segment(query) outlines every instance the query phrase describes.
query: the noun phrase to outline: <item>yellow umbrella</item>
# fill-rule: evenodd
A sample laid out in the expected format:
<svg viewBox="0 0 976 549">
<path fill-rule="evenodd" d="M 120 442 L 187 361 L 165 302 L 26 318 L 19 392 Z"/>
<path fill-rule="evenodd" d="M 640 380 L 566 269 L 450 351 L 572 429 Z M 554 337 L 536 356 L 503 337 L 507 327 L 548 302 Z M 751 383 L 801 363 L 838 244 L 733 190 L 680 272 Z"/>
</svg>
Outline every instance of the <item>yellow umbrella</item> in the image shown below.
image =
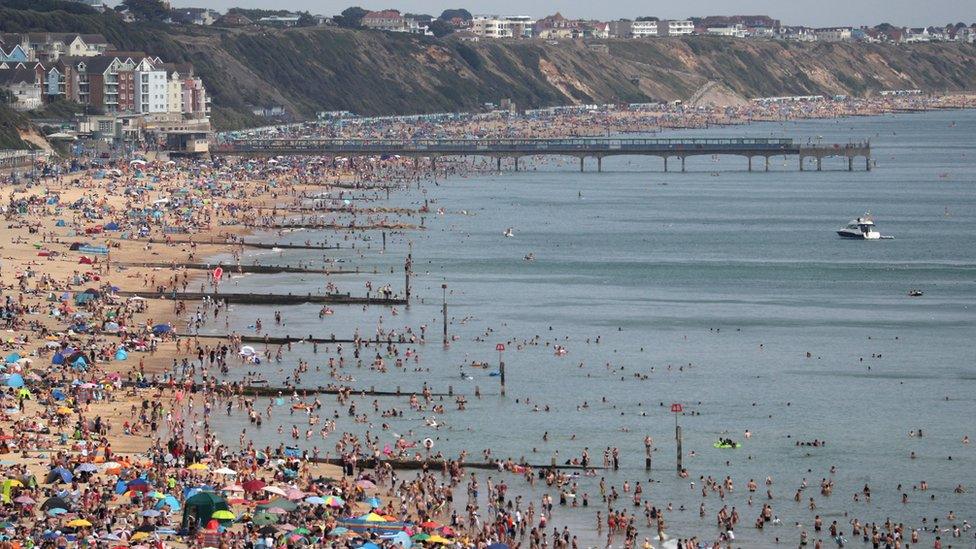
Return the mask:
<svg viewBox="0 0 976 549">
<path fill-rule="evenodd" d="M 67 523 L 67 526 L 72 527 L 90 527 L 93 525 L 87 520 L 83 519 L 75 519 Z"/>
<path fill-rule="evenodd" d="M 429 543 L 447 544 L 452 543 L 447 539 L 438 535 L 432 535 L 425 541 Z"/>
<path fill-rule="evenodd" d="M 63 415 L 69 415 L 73 413 L 72 409 L 65 406 L 64 406 L 57 408 L 57 413 Z"/>
<path fill-rule="evenodd" d="M 194 463 L 186 467 L 190 470 L 199 471 L 207 470 L 208 468 L 209 467 L 205 464 L 201 463 Z"/>
<path fill-rule="evenodd" d="M 9 486 L 14 487 L 20 487 L 24 486 L 22 482 L 16 479 L 7 479 L 6 482 Z"/>
<path fill-rule="evenodd" d="M 149 535 L 147 532 L 141 531 L 133 534 L 129 539 L 129 541 L 139 541 L 148 537 Z"/>
<path fill-rule="evenodd" d="M 233 520 L 237 517 L 233 513 L 227 510 L 216 510 L 211 516 L 211 518 L 219 520 Z"/>
<path fill-rule="evenodd" d="M 362 518 L 367 522 L 386 522 L 387 520 L 382 516 L 371 512 Z"/>
</svg>

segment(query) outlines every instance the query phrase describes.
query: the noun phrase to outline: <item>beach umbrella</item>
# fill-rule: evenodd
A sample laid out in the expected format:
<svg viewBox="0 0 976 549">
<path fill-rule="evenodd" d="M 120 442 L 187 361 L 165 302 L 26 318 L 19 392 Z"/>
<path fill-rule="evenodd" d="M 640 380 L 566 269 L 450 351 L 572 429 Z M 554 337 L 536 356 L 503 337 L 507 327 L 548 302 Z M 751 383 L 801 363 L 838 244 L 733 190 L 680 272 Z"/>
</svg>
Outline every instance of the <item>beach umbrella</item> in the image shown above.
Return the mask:
<svg viewBox="0 0 976 549">
<path fill-rule="evenodd" d="M 259 479 L 253 479 L 243 483 L 242 486 L 246 492 L 257 492 L 261 490 L 266 486 L 265 482 Z"/>
<path fill-rule="evenodd" d="M 333 536 L 340 536 L 345 534 L 351 531 L 347 528 L 343 527 L 336 527 L 328 533 L 328 535 Z"/>
<path fill-rule="evenodd" d="M 36 503 L 34 499 L 27 495 L 23 495 L 14 499 L 13 501 L 20 504 L 25 505 L 32 505 Z"/>
<path fill-rule="evenodd" d="M 289 512 L 296 510 L 298 507 L 297 503 L 283 498 L 279 498 L 271 502 L 267 506 L 268 510 L 279 509 Z"/>
<path fill-rule="evenodd" d="M 214 472 L 218 474 L 225 475 L 229 476 L 238 474 L 237 473 L 237 472 L 232 469 L 224 467 L 222 468 L 216 469 Z"/>
<path fill-rule="evenodd" d="M 381 500 L 377 497 L 371 497 L 367 499 L 364 502 L 374 509 L 382 506 L 382 504 Z"/>
<path fill-rule="evenodd" d="M 265 486 L 263 489 L 265 492 L 281 496 L 286 496 L 286 492 L 282 489 L 278 487 L 274 486 Z"/>
<path fill-rule="evenodd" d="M 366 489 L 370 489 L 375 488 L 375 484 L 371 481 L 364 479 L 356 481 L 355 485 L 360 488 Z"/>
<path fill-rule="evenodd" d="M 434 535 L 429 537 L 426 541 L 428 543 L 446 544 L 450 544 L 451 542 L 450 540 L 445 538 L 438 535 Z"/>
<path fill-rule="evenodd" d="M 305 496 L 304 492 L 295 488 L 290 488 L 286 490 L 285 497 L 291 500 L 295 501 L 303 499 Z"/>
<path fill-rule="evenodd" d="M 322 498 L 317 496 L 310 496 L 305 499 L 305 502 L 310 504 L 317 505 L 321 505 L 325 504 L 325 499 Z"/>
<path fill-rule="evenodd" d="M 209 469 L 209 468 L 206 464 L 200 463 L 193 463 L 186 468 L 193 471 L 204 471 Z"/>
<path fill-rule="evenodd" d="M 510 549 L 510 545 L 503 543 L 496 543 L 489 545 L 487 549 Z"/>
<path fill-rule="evenodd" d="M 97 466 L 91 463 L 83 463 L 74 469 L 74 473 L 86 473 L 84 472 L 92 473 L 97 472 L 98 469 Z"/>
<path fill-rule="evenodd" d="M 150 487 L 148 481 L 142 478 L 138 478 L 130 481 L 126 484 L 126 490 L 131 491 L 142 492 L 144 493 L 150 491 Z"/>
<path fill-rule="evenodd" d="M 346 503 L 343 499 L 337 496 L 331 495 L 325 498 L 325 505 L 332 507 L 341 507 Z"/>
<path fill-rule="evenodd" d="M 243 492 L 245 491 L 243 487 L 239 485 L 235 484 L 229 484 L 220 489 L 221 491 L 232 492 Z"/>
<path fill-rule="evenodd" d="M 65 514 L 68 512 L 65 508 L 56 507 L 47 510 L 47 514 L 50 516 L 57 516 Z"/>
<path fill-rule="evenodd" d="M 179 511 L 182 508 L 179 502 L 173 495 L 166 495 L 163 499 L 159 500 L 154 507 L 157 509 L 161 509 L 167 507 L 173 512 Z"/>
<path fill-rule="evenodd" d="M 388 522 L 384 517 L 373 512 L 368 513 L 368 514 L 358 517 L 361 520 L 368 522 Z"/>
<path fill-rule="evenodd" d="M 68 522 L 67 526 L 76 528 L 85 527 L 91 527 L 92 523 L 85 519 L 78 518 Z"/>
<path fill-rule="evenodd" d="M 414 534 L 411 538 L 412 541 L 427 541 L 431 536 L 425 533 L 421 532 L 421 533 Z"/>
<path fill-rule="evenodd" d="M 157 510 L 153 509 L 148 509 L 150 510 L 145 510 L 141 512 L 141 516 L 146 517 L 150 517 L 152 518 L 157 517 L 161 515 L 161 512 Z"/>
<path fill-rule="evenodd" d="M 228 510 L 218 510 L 211 513 L 211 518 L 218 520 L 235 520 L 236 516 Z"/>
<path fill-rule="evenodd" d="M 403 531 L 399 531 L 389 538 L 394 545 L 399 545 L 405 549 L 412 548 L 413 542 L 410 537 L 407 533 Z"/>
<path fill-rule="evenodd" d="M 278 521 L 278 517 L 275 513 L 261 512 L 255 514 L 252 518 L 253 523 L 260 526 L 273 524 Z"/>
<path fill-rule="evenodd" d="M 369 542 L 359 546 L 359 549 L 380 549 L 379 546 L 374 543 L 370 542 Z"/>
</svg>

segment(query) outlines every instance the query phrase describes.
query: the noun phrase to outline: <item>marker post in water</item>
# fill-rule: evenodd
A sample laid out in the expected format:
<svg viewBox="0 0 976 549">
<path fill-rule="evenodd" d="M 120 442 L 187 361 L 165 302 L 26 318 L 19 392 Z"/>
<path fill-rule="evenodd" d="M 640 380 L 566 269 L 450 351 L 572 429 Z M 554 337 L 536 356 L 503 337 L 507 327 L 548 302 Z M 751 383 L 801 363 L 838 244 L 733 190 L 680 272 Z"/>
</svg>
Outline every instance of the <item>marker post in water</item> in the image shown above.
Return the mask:
<svg viewBox="0 0 976 549">
<path fill-rule="evenodd" d="M 447 307 L 446 296 L 447 283 L 444 283 L 441 285 L 443 293 L 442 309 L 443 319 L 443 346 L 446 347 L 449 345 L 448 340 Z"/>
<path fill-rule="evenodd" d="M 682 444 L 681 429 L 678 423 L 678 415 L 683 412 L 683 406 L 679 403 L 673 403 L 671 406 L 671 412 L 675 414 L 675 431 L 677 454 L 676 470 L 679 475 L 682 471 Z"/>
<path fill-rule="evenodd" d="M 498 343 L 495 350 L 499 352 L 499 372 L 501 391 L 500 391 L 502 396 L 505 396 L 506 392 L 505 387 L 505 365 L 503 359 L 503 353 L 505 350 L 505 345 L 502 343 Z"/>
</svg>

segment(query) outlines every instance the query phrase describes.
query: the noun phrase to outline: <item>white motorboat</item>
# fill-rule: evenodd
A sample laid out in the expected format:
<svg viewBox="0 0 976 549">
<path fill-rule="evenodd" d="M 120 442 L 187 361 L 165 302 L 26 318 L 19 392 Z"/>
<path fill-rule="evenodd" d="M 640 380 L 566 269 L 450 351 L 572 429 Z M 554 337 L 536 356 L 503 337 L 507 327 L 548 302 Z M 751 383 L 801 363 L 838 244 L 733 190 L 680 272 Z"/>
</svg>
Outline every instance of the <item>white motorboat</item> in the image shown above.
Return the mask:
<svg viewBox="0 0 976 549">
<path fill-rule="evenodd" d="M 868 213 L 851 221 L 847 226 L 837 231 L 838 235 L 845 238 L 868 240 L 879 240 L 883 236 L 877 231 L 872 217 Z"/>
</svg>

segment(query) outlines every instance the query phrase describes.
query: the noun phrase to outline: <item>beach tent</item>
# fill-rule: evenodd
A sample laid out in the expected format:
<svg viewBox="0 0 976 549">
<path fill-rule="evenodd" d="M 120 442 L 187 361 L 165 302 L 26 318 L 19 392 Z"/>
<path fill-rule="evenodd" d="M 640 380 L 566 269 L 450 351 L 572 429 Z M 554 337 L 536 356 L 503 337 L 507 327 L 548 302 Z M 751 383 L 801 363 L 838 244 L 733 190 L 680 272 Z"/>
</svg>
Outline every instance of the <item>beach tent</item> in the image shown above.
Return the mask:
<svg viewBox="0 0 976 549">
<path fill-rule="evenodd" d="M 65 360 L 65 357 L 59 352 L 53 355 L 51 362 L 52 364 L 57 365 L 63 364 Z"/>
<path fill-rule="evenodd" d="M 124 348 L 120 348 L 116 351 L 115 356 L 115 360 L 119 361 L 123 361 L 127 359 L 128 355 Z"/>
<path fill-rule="evenodd" d="M 63 482 L 67 483 L 71 482 L 74 476 L 70 471 L 63 467 L 56 467 L 48 473 L 45 479 L 45 483 L 50 484 L 55 484 Z"/>
<path fill-rule="evenodd" d="M 56 221 L 55 226 L 58 227 L 64 227 L 66 226 L 66 222 L 62 219 L 60 219 Z"/>
<path fill-rule="evenodd" d="M 201 492 L 184 501 L 183 517 L 181 527 L 185 529 L 191 527 L 197 527 L 202 523 L 209 521 L 215 512 L 221 510 L 229 510 L 228 504 L 222 497 L 210 492 Z"/>
<path fill-rule="evenodd" d="M 154 335 L 161 335 L 172 331 L 172 327 L 167 324 L 158 324 L 152 327 L 152 331 Z"/>
<path fill-rule="evenodd" d="M 9 387 L 17 389 L 23 387 L 25 383 L 23 378 L 19 373 L 15 373 L 10 375 L 7 379 L 6 384 Z"/>
<path fill-rule="evenodd" d="M 45 511 L 51 509 L 59 508 L 61 509 L 70 510 L 72 507 L 68 501 L 64 498 L 55 496 L 47 499 L 41 506 L 41 510 Z"/>
<path fill-rule="evenodd" d="M 74 251 L 76 251 L 84 247 L 89 246 L 89 244 L 88 243 L 80 242 L 74 242 L 69 246 L 69 250 Z"/>
<path fill-rule="evenodd" d="M 103 229 L 109 231 L 115 231 L 119 230 L 119 226 L 118 223 L 114 222 L 109 222 L 103 226 Z"/>
</svg>

